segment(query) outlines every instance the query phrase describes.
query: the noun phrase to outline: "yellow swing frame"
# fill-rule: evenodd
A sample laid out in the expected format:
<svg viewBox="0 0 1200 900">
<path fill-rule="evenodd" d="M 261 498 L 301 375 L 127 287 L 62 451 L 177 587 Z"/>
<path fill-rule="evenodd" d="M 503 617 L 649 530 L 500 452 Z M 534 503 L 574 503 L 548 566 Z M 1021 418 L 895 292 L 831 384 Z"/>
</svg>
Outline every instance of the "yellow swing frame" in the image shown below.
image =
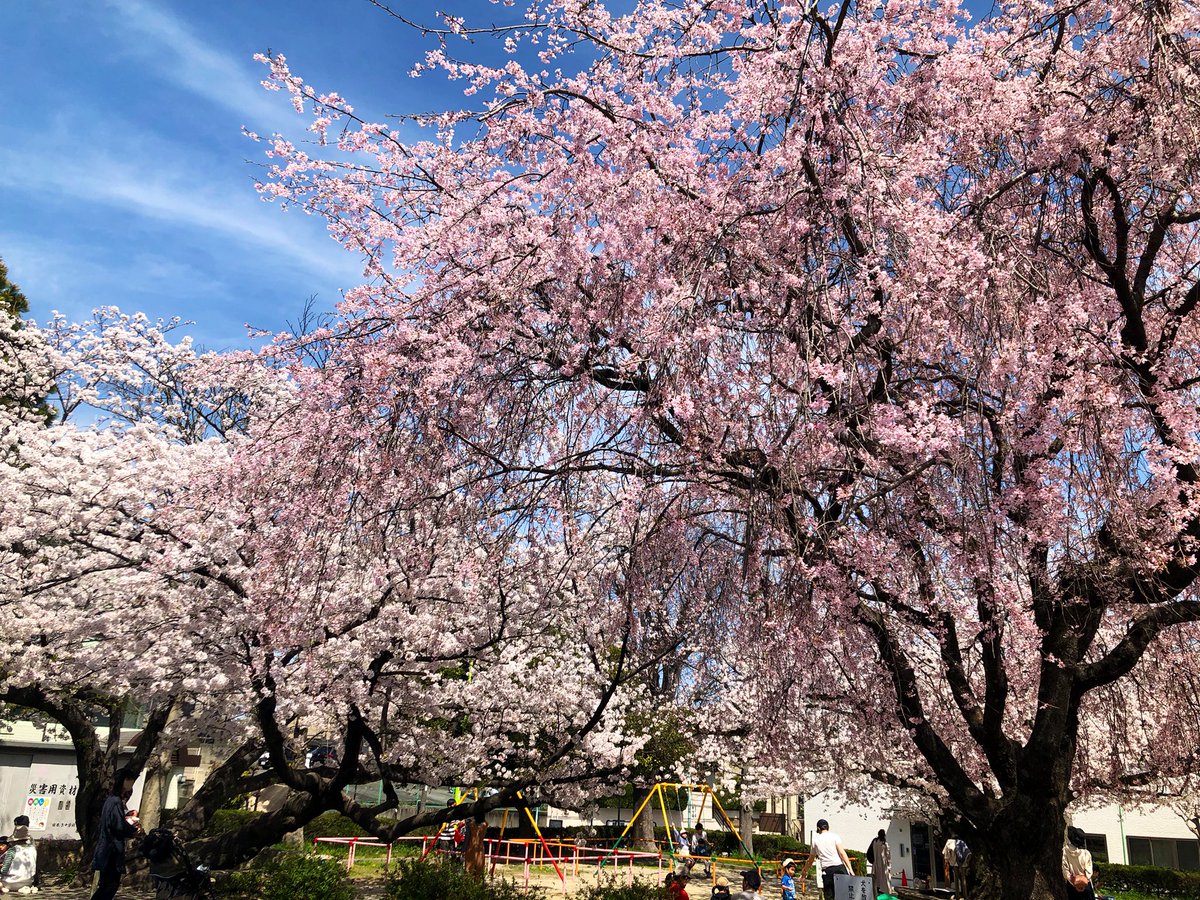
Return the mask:
<svg viewBox="0 0 1200 900">
<path fill-rule="evenodd" d="M 658 798 L 659 805 L 668 834 L 667 851 L 672 863 L 676 858 L 674 841 L 671 835 L 671 825 L 663 789 L 686 790 L 699 792 L 701 796 L 700 806 L 696 816 L 697 821 L 703 817 L 705 805 L 711 797 L 713 807 L 719 814 L 722 822 L 734 835 L 742 849 L 746 853 L 746 857 L 719 857 L 714 855 L 706 858 L 713 862 L 712 870 L 715 883 L 716 862 L 749 863 L 761 874 L 761 865 L 759 860 L 753 858 L 733 821 L 720 802 L 711 785 L 705 784 L 660 782 L 655 784 L 629 821 L 613 847 L 614 854 L 621 846 L 632 828 L 654 798 Z"/>
</svg>

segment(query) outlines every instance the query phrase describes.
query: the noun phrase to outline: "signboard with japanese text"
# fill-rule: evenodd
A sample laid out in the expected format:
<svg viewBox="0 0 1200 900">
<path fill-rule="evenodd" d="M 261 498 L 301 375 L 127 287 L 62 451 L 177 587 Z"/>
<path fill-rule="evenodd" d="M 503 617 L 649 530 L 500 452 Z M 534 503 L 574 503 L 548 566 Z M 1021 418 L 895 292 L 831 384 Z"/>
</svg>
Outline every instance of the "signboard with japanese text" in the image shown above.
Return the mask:
<svg viewBox="0 0 1200 900">
<path fill-rule="evenodd" d="M 28 787 L 24 812 L 30 817 L 30 832 L 50 833 L 75 832 L 75 804 L 78 791 L 78 780 L 76 768 L 72 765 L 36 763 L 30 765 L 28 772 Z"/>
<path fill-rule="evenodd" d="M 866 877 L 843 875 L 834 875 L 834 900 L 875 900 L 871 877 Z"/>
</svg>

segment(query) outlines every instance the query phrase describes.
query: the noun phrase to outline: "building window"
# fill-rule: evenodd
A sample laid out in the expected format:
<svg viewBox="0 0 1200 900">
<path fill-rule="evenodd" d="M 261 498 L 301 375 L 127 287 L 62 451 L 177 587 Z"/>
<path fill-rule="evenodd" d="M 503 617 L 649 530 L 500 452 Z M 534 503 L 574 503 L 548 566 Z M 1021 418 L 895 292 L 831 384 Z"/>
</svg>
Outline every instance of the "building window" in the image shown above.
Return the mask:
<svg viewBox="0 0 1200 900">
<path fill-rule="evenodd" d="M 1134 837 L 1130 835 L 1127 839 L 1129 863 L 1133 865 L 1143 865 L 1186 870 L 1200 870 L 1200 841 L 1186 839 Z"/>
<path fill-rule="evenodd" d="M 1107 836 L 1102 834 L 1086 834 L 1086 848 L 1090 853 L 1094 862 L 1105 863 L 1109 862 L 1107 842 Z"/>
</svg>

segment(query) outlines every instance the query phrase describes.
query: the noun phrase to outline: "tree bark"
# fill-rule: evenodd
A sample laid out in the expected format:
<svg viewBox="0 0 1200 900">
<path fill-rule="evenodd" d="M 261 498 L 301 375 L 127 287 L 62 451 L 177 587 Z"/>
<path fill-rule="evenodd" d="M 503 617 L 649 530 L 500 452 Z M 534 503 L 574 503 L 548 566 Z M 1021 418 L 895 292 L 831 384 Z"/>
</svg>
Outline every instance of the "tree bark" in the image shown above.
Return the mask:
<svg viewBox="0 0 1200 900">
<path fill-rule="evenodd" d="M 1069 895 L 1061 873 L 1063 836 L 1065 831 L 1065 804 L 1045 797 L 1013 797 L 986 831 L 970 834 L 967 839 L 972 848 L 972 855 L 968 862 L 969 896 L 972 900 L 1061 900 Z"/>
<path fill-rule="evenodd" d="M 739 806 L 738 819 L 738 828 L 741 838 L 746 850 L 753 856 L 754 850 L 753 825 L 753 811 L 751 807 L 744 805 Z"/>
<path fill-rule="evenodd" d="M 633 824 L 632 833 L 632 844 L 634 849 L 644 852 L 655 852 L 654 811 L 652 805 L 648 804 Z M 635 788 L 633 795 L 633 801 L 632 810 L 636 812 L 654 788 Z"/>
<path fill-rule="evenodd" d="M 470 823 L 464 854 L 464 863 L 467 873 L 478 879 L 483 879 L 486 867 L 485 854 L 486 820 L 476 819 Z"/>
<path fill-rule="evenodd" d="M 207 825 L 213 813 L 224 806 L 230 798 L 239 794 L 261 789 L 276 781 L 274 773 L 247 774 L 262 752 L 263 744 L 260 740 L 248 740 L 236 748 L 223 763 L 211 772 L 193 796 L 177 813 L 172 822 L 172 828 L 183 841 L 189 841 L 199 836 Z"/>
<path fill-rule="evenodd" d="M 752 857 L 754 852 L 753 835 L 753 810 L 739 795 L 738 828 L 743 844 Z M 743 790 L 747 780 L 747 767 L 743 765 L 740 775 L 740 785 Z"/>
<path fill-rule="evenodd" d="M 171 764 L 172 750 L 163 749 L 155 753 L 146 769 L 142 795 L 138 812 L 144 831 L 149 832 L 160 825 L 173 768 Z"/>
</svg>

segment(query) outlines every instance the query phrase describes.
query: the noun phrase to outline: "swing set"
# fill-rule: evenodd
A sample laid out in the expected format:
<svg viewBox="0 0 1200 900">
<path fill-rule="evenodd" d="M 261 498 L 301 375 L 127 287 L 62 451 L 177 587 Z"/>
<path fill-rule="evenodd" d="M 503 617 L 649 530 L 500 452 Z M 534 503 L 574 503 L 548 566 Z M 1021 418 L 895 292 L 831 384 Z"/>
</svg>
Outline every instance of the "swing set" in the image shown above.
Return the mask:
<svg viewBox="0 0 1200 900">
<path fill-rule="evenodd" d="M 660 868 L 665 859 L 673 869 L 679 861 L 706 860 L 710 865 L 712 877 L 715 883 L 717 863 L 748 864 L 761 874 L 763 862 L 748 849 L 738 829 L 709 784 L 661 782 L 653 786 L 612 847 L 607 849 L 597 848 L 593 858 L 598 872 L 610 861 L 616 866 L 624 855 L 630 866 L 629 875 L 632 883 L 635 858 L 648 857 L 652 863 L 656 853 Z M 688 828 L 703 818 L 708 801 L 712 800 L 712 809 L 723 826 L 736 838 L 745 856 L 731 856 L 683 854 L 678 852 L 673 836 L 666 795 L 668 789 L 675 791 L 677 799 L 681 790 L 698 793 L 701 797 L 699 807 Z M 502 808 L 499 838 L 486 841 L 492 848 L 489 874 L 494 875 L 499 861 L 525 863 L 527 883 L 530 864 L 537 865 L 537 859 L 530 854 L 532 847 L 540 846 L 542 852 L 541 865 L 549 861 L 566 891 L 566 874 L 560 864 L 570 867 L 571 859 L 555 854 L 538 825 L 536 819 L 522 795 L 518 793 L 519 806 Z M 655 797 L 668 831 L 666 847 L 653 853 L 639 853 L 630 848 L 622 849 L 635 824 L 648 809 L 653 813 Z M 537 838 L 536 842 L 526 842 L 526 848 L 519 857 L 511 857 L 511 849 L 503 849 L 513 842 L 504 839 L 510 813 L 518 814 L 523 811 Z M 455 806 L 480 797 L 480 788 L 455 791 Z M 574 867 L 576 876 L 581 861 L 580 848 L 574 847 Z M 435 840 L 428 843 L 423 850 L 422 859 L 439 843 Z M 683 820 L 684 810 L 680 801 L 678 813 Z M 690 815 L 691 803 L 689 797 L 688 810 Z M 565 845 L 554 841 L 561 849 Z"/>
<path fill-rule="evenodd" d="M 678 858 L 689 859 L 707 859 L 711 864 L 715 878 L 715 863 L 720 862 L 751 864 L 761 875 L 761 863 L 748 848 L 734 823 L 720 802 L 711 785 L 703 784 L 660 782 L 655 784 L 637 809 L 614 845 L 611 852 L 615 854 L 620 848 L 640 816 L 648 809 L 654 810 L 650 801 L 657 798 L 667 832 L 666 850 L 673 867 Z M 693 854 L 676 854 L 676 845 L 671 832 L 672 827 L 664 791 L 672 788 L 678 797 L 681 790 L 694 791 L 700 794 L 700 806 L 692 821 L 697 824 L 703 817 L 706 804 L 711 799 L 712 807 L 725 827 L 733 834 L 745 855 L 744 857 L 722 857 L 715 854 L 704 857 L 697 857 Z M 679 803 L 680 819 L 684 818 L 682 804 Z M 689 795 L 688 810 L 692 806 Z"/>
<path fill-rule="evenodd" d="M 530 823 L 537 838 L 561 881 L 565 884 L 566 876 L 560 868 L 557 859 L 550 848 L 527 804 L 523 803 L 519 808 L 524 812 Z M 453 806 L 460 806 L 469 799 L 478 801 L 480 797 L 480 788 L 474 788 L 467 790 L 463 790 L 456 788 Z M 503 807 L 502 812 L 502 818 L 499 837 L 496 844 L 503 843 L 509 813 L 516 810 L 510 807 Z M 494 875 L 497 862 L 496 854 L 491 854 L 490 874 Z M 436 840 L 424 849 L 421 858 L 422 862 L 436 844 Z M 523 801 L 523 795 L 518 791 L 517 798 Z"/>
</svg>

